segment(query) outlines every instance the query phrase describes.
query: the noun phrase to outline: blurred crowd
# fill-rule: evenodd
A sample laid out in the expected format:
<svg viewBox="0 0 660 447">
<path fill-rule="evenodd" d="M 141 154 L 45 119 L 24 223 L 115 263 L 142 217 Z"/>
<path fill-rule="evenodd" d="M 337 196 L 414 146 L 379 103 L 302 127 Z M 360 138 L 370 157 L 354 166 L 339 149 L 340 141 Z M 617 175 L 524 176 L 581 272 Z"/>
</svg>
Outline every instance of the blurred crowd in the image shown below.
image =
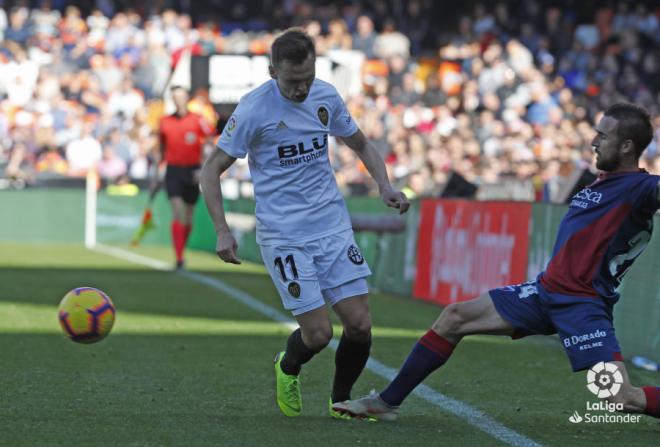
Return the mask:
<svg viewBox="0 0 660 447">
<path fill-rule="evenodd" d="M 318 6 L 308 1 L 276 1 L 270 23 L 208 22 L 171 9 L 156 12 L 117 11 L 102 7 L 113 2 L 100 2 L 85 15 L 75 6 L 56 9 L 46 0 L 37 9 L 18 6 L 0 10 L 0 176 L 28 184 L 48 177 L 81 176 L 94 165 L 105 180 L 118 183 L 147 178 L 152 153 L 158 148 L 158 121 L 164 112 L 162 97 L 172 69 L 186 50 L 196 55 L 221 54 L 266 54 L 275 31 L 291 25 L 303 26 L 315 40 L 319 54 L 338 49 L 364 52 L 363 91 L 346 99 L 350 111 L 384 157 L 392 178 L 411 196 L 435 194 L 453 172 L 478 185 L 515 182 L 532 186 L 536 199 L 543 200 L 575 171 L 591 166 L 592 125 L 602 109 L 620 100 L 643 104 L 654 117 L 654 126 L 660 133 L 660 8 L 653 9 L 645 3 L 618 1 L 580 13 L 569 6 L 543 6 L 537 1 L 483 2 L 455 17 L 451 29 L 436 30 L 433 14 L 437 5 L 429 0 L 348 2 L 342 7 Z M 331 156 L 338 183 L 347 194 L 365 194 L 374 190 L 366 172 L 349 149 L 337 142 Z M 659 132 L 641 162 L 652 172 L 660 173 Z M 194 92 L 191 109 L 203 112 L 213 124 L 215 117 L 205 91 Z M 249 182 L 245 163 L 239 163 L 226 175 Z"/>
</svg>

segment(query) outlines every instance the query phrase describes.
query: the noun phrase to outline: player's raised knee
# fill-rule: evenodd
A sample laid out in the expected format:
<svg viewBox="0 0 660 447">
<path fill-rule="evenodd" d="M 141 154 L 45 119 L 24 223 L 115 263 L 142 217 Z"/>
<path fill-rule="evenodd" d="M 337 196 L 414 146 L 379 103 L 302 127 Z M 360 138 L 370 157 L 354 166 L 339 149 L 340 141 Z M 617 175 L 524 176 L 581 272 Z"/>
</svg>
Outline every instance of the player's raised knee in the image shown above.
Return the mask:
<svg viewBox="0 0 660 447">
<path fill-rule="evenodd" d="M 329 343 L 333 336 L 332 327 L 328 326 L 329 327 L 316 328 L 304 334 L 304 341 L 307 347 L 317 352 L 325 348 Z"/>
<path fill-rule="evenodd" d="M 344 330 L 345 335 L 351 340 L 360 341 L 364 341 L 368 340 L 371 334 L 371 321 L 370 317 L 367 313 L 363 318 L 360 318 L 345 325 Z"/>
<path fill-rule="evenodd" d="M 432 328 L 436 333 L 449 335 L 460 334 L 461 328 L 465 322 L 465 318 L 462 311 L 462 305 L 459 303 L 453 303 L 444 308 L 444 309 L 439 317 L 433 324 Z"/>
</svg>

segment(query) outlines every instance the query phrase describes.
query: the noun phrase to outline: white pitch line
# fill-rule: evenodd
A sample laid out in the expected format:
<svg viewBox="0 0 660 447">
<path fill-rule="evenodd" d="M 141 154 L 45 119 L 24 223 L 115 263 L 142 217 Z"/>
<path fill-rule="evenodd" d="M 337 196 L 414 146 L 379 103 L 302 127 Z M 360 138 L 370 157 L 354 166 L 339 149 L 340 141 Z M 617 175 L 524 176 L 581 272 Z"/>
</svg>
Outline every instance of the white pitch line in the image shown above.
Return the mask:
<svg viewBox="0 0 660 447">
<path fill-rule="evenodd" d="M 96 246 L 92 249 L 133 263 L 145 265 L 154 269 L 167 271 L 173 269 L 170 264 L 160 260 L 145 256 L 119 248 L 97 243 Z"/>
<path fill-rule="evenodd" d="M 426 385 L 420 384 L 413 392 L 413 394 L 434 405 L 462 419 L 476 428 L 509 445 L 519 447 L 540 447 L 541 445 L 529 438 L 503 425 L 483 412 L 461 401 L 448 397 Z M 180 271 L 179 274 L 195 282 L 206 285 L 241 303 L 259 313 L 292 329 L 299 327 L 294 319 L 269 306 L 247 293 L 215 278 L 189 271 Z M 120 248 L 98 244 L 93 250 L 135 263 L 145 265 L 160 270 L 170 270 L 169 264 L 159 260 L 136 254 Z M 398 374 L 396 370 L 370 357 L 365 368 L 390 381 Z M 334 338 L 329 344 L 330 348 L 336 351 L 338 343 Z"/>
</svg>

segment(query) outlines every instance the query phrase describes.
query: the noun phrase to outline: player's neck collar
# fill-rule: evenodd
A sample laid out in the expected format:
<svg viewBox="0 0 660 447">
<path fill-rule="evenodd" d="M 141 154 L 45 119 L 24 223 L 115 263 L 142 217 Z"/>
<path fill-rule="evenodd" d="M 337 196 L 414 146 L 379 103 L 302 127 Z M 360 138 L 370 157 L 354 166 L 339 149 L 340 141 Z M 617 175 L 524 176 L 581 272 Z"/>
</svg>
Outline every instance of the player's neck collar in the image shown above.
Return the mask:
<svg viewBox="0 0 660 447">
<path fill-rule="evenodd" d="M 640 168 L 636 168 L 634 169 L 626 170 L 622 171 L 610 172 L 600 171 L 598 174 L 598 179 L 600 180 L 613 177 L 616 176 L 632 174 L 639 173 L 647 173 L 646 169 Z"/>
</svg>

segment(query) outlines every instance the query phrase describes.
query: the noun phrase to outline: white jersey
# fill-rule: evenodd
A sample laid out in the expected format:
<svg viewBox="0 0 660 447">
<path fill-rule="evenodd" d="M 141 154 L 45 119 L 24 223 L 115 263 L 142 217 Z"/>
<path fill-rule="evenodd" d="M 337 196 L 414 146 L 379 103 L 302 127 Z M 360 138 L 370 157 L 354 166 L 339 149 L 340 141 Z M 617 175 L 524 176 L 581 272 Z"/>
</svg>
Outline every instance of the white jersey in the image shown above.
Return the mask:
<svg viewBox="0 0 660 447">
<path fill-rule="evenodd" d="M 247 155 L 256 197 L 257 242 L 262 245 L 293 244 L 298 245 L 349 229 L 351 225 L 346 205 L 337 186 L 328 155 L 328 135 L 344 137 L 353 135 L 358 129 L 335 88 L 325 81 L 315 79 L 304 102 L 297 103 L 284 98 L 281 94 L 275 80 L 270 80 L 242 97 L 236 109 L 226 125 L 217 144 L 220 149 L 235 158 L 243 158 Z"/>
</svg>

